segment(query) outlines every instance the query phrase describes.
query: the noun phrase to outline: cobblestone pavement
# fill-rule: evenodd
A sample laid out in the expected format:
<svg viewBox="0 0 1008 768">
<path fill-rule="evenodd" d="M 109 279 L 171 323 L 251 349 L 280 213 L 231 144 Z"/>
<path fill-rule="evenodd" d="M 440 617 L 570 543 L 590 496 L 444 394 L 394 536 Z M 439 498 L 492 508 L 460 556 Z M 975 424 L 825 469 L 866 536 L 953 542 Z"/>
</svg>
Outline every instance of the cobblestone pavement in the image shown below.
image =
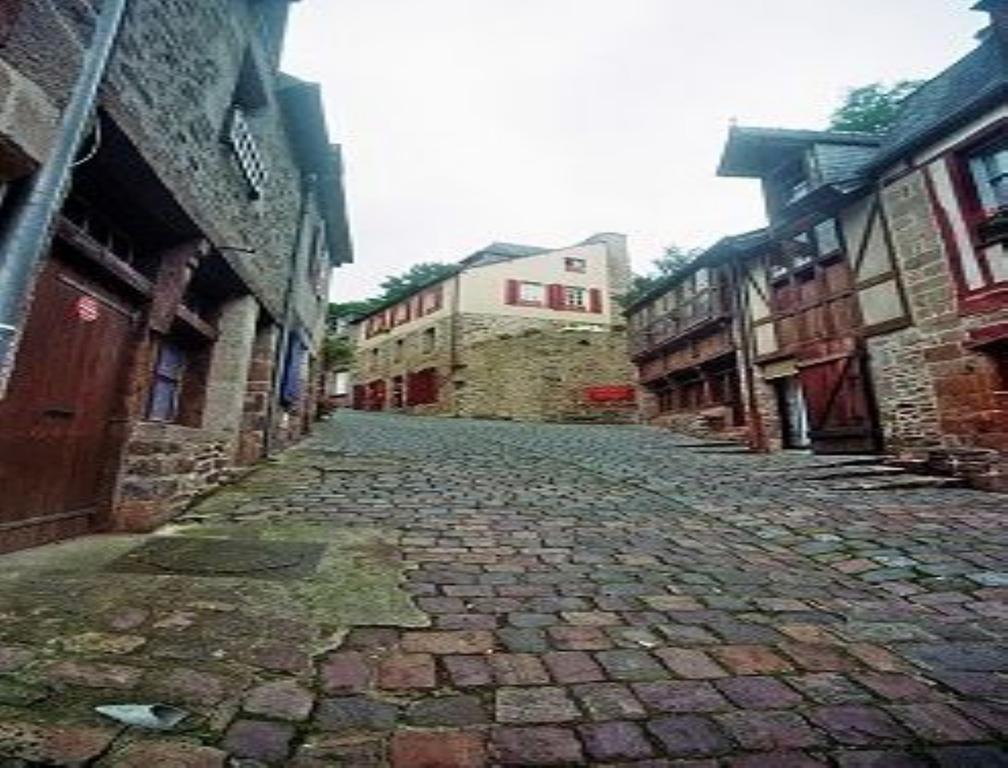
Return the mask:
<svg viewBox="0 0 1008 768">
<path fill-rule="evenodd" d="M 700 444 L 662 432 L 634 427 L 548 426 L 342 414 L 297 455 L 312 468 L 312 482 L 263 489 L 240 505 L 192 510 L 186 521 L 203 526 L 290 523 L 393 532 L 394 556 L 405 568 L 405 586 L 430 626 L 367 626 L 367 619 L 291 662 L 281 650 L 297 646 L 298 617 L 240 624 L 240 635 L 274 650 L 265 676 L 231 677 L 232 704 L 221 709 L 209 676 L 184 677 L 164 690 L 205 696 L 215 707 L 200 732 L 114 745 L 117 734 L 82 726 L 22 725 L 20 736 L 9 723 L 31 709 L 35 688 L 17 675 L 35 651 L 0 630 L 0 751 L 7 745 L 48 738 L 52 756 L 67 742 L 100 766 L 218 766 L 230 755 L 241 765 L 445 767 L 504 765 L 588 765 L 780 768 L 803 766 L 1008 766 L 1008 544 L 1005 496 L 955 490 L 844 491 L 842 461 L 791 454 L 757 456 Z M 129 689 L 131 640 L 160 637 L 152 616 L 119 612 L 119 627 L 106 628 L 85 660 L 57 661 L 63 685 Z M 217 593 L 189 612 L 212 610 Z"/>
</svg>

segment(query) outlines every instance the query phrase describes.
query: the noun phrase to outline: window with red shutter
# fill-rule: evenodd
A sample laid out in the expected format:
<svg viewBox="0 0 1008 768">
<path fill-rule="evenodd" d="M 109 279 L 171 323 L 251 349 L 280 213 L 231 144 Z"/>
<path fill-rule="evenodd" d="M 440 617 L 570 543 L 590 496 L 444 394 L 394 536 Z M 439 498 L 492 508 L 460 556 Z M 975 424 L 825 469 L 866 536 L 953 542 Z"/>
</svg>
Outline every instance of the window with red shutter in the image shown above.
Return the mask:
<svg viewBox="0 0 1008 768">
<path fill-rule="evenodd" d="M 505 288 L 505 303 L 508 305 L 516 305 L 519 303 L 520 293 L 520 283 L 518 280 L 510 279 L 506 281 Z"/>
<path fill-rule="evenodd" d="M 548 307 L 555 310 L 563 310 L 565 303 L 564 286 L 559 284 L 550 284 L 547 289 Z"/>
</svg>

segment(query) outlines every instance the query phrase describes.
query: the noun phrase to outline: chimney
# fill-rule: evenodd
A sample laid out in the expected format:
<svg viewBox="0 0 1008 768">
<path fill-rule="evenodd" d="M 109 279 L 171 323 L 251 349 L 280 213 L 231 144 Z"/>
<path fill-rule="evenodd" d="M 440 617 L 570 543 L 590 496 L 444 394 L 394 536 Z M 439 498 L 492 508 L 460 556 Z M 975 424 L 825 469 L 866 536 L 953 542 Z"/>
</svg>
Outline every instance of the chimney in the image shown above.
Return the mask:
<svg viewBox="0 0 1008 768">
<path fill-rule="evenodd" d="M 1008 0 L 981 0 L 973 6 L 973 10 L 987 12 L 991 18 L 991 24 L 977 35 L 981 40 L 985 40 L 992 36 L 996 36 L 1003 44 L 1008 45 Z"/>
</svg>

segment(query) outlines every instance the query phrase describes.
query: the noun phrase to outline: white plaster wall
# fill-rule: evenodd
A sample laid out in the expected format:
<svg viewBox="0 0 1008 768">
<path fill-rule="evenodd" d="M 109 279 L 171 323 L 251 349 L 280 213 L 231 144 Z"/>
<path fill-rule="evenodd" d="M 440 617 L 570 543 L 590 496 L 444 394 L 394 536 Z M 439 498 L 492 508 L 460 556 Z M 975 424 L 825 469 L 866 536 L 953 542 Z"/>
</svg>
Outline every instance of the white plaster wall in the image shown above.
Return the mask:
<svg viewBox="0 0 1008 768">
<path fill-rule="evenodd" d="M 609 285 L 608 250 L 604 244 L 595 243 L 576 246 L 546 253 L 473 268 L 462 273 L 459 303 L 460 311 L 465 314 L 487 314 L 576 323 L 613 324 L 614 319 L 620 319 L 619 308 L 614 306 Z M 511 305 L 506 304 L 506 288 L 508 280 L 539 283 L 544 285 L 557 284 L 600 290 L 602 297 L 602 313 L 552 310 L 547 307 L 535 307 Z M 586 260 L 586 271 L 582 273 L 565 271 L 565 258 L 581 258 Z"/>
</svg>

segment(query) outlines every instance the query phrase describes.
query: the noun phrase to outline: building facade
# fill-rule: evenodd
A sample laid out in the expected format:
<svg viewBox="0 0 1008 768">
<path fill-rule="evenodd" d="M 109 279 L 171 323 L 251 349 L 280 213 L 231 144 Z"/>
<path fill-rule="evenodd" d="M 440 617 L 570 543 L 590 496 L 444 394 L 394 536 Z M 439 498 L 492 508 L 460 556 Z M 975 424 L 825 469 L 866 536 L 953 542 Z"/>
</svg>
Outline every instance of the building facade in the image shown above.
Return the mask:
<svg viewBox="0 0 1008 768">
<path fill-rule="evenodd" d="M 697 263 L 631 309 L 639 371 L 650 396 L 644 399 L 648 417 L 667 410 L 673 424 L 695 423 L 714 399 L 684 350 L 703 363 L 703 339 L 713 339 L 710 354 L 736 365 L 749 441 L 755 448 L 809 448 L 820 453 L 873 453 L 883 450 L 915 466 L 966 476 L 979 487 L 1004 488 L 1008 477 L 1008 78 L 1008 0 L 984 0 L 975 7 L 992 15 L 976 49 L 906 98 L 893 125 L 882 135 L 733 126 L 720 166 L 720 175 L 761 180 L 769 224 L 766 234 L 725 252 L 720 244 Z M 731 274 L 733 300 L 712 311 L 683 327 L 678 295 L 698 296 L 696 276 L 705 273 Z"/>
<path fill-rule="evenodd" d="M 153 0 L 131 0 L 116 38 L 86 143 L 74 167 L 69 193 L 46 241 L 47 251 L 33 287 L 8 388 L 0 402 L 0 550 L 14 549 L 93 530 L 147 530 L 240 467 L 291 441 L 306 430 L 314 411 L 313 367 L 322 335 L 330 267 L 350 258 L 338 148 L 330 145 L 317 86 L 279 73 L 278 62 L 288 7 L 286 0 L 216 0 L 167 4 Z M 33 3 L 14 0 L 0 17 L 0 225 L 14 217 L 25 189 L 59 137 L 61 111 L 74 85 L 100 9 L 76 2 Z"/>
<path fill-rule="evenodd" d="M 632 414 L 632 387 L 618 298 L 626 292 L 631 275 L 624 236 L 605 234 L 568 248 L 553 250 L 497 242 L 463 260 L 445 276 L 357 320 L 354 408 L 403 411 L 427 414 L 548 421 L 625 418 Z"/>
<path fill-rule="evenodd" d="M 692 435 L 741 440 L 749 439 L 748 410 L 745 403 L 743 350 L 737 320 L 735 259 L 740 252 L 765 242 L 767 236 L 761 231 L 724 239 L 686 267 L 661 282 L 627 307 L 630 352 L 638 371 L 640 412 L 643 421 Z"/>
</svg>

